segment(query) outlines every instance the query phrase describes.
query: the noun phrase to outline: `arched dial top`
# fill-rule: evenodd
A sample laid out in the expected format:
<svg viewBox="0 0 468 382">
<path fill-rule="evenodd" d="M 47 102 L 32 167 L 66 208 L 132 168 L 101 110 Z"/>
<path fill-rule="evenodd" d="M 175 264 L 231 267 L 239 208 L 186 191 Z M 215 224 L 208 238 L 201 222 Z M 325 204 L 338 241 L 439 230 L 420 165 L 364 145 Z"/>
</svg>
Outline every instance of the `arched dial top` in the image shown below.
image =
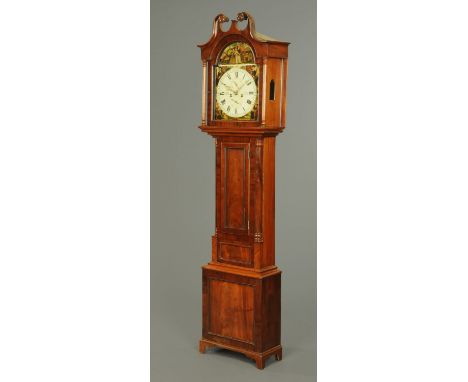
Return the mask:
<svg viewBox="0 0 468 382">
<path fill-rule="evenodd" d="M 222 50 L 217 62 L 218 64 L 225 65 L 255 63 L 255 59 L 253 51 L 250 45 L 242 41 L 229 44 Z"/>
<path fill-rule="evenodd" d="M 259 70 L 258 66 L 255 62 L 255 57 L 252 47 L 247 43 L 243 41 L 237 41 L 227 45 L 221 52 L 214 67 L 214 85 L 215 89 L 214 96 L 214 115 L 216 120 L 230 120 L 253 121 L 258 120 L 258 84 Z"/>
</svg>

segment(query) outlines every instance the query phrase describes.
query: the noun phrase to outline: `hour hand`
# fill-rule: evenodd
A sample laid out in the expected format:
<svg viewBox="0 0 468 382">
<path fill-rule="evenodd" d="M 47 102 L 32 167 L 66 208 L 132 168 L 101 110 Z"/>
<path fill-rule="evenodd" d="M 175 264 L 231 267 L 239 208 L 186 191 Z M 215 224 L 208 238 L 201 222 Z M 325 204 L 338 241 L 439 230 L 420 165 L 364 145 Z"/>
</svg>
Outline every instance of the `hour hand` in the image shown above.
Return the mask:
<svg viewBox="0 0 468 382">
<path fill-rule="evenodd" d="M 223 82 L 221 82 L 222 84 L 223 85 L 228 89 L 233 92 L 234 92 L 235 94 L 236 90 L 232 89 L 233 88 L 229 86 Z"/>
</svg>

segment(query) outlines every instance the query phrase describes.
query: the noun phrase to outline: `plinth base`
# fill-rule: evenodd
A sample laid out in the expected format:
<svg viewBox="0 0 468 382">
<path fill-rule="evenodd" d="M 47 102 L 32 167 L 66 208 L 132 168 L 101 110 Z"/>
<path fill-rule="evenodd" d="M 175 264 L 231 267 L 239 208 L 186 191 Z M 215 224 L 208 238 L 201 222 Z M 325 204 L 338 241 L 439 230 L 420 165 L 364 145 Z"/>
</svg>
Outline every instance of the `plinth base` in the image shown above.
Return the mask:
<svg viewBox="0 0 468 382">
<path fill-rule="evenodd" d="M 256 361 L 258 369 L 264 369 L 265 360 L 272 355 L 276 355 L 276 359 L 281 359 L 281 271 L 276 268 L 264 273 L 235 269 L 212 265 L 203 266 L 203 331 L 199 349 L 203 353 L 207 346 L 219 347 L 239 352 Z"/>
<path fill-rule="evenodd" d="M 279 361 L 282 359 L 282 349 L 281 345 L 276 346 L 264 352 L 260 353 L 243 349 L 239 347 L 228 345 L 223 344 L 208 340 L 204 339 L 200 339 L 199 348 L 200 353 L 205 353 L 208 348 L 218 347 L 237 352 L 244 354 L 247 357 L 255 361 L 258 369 L 264 369 L 266 360 L 273 355 L 275 355 L 275 359 Z"/>
</svg>

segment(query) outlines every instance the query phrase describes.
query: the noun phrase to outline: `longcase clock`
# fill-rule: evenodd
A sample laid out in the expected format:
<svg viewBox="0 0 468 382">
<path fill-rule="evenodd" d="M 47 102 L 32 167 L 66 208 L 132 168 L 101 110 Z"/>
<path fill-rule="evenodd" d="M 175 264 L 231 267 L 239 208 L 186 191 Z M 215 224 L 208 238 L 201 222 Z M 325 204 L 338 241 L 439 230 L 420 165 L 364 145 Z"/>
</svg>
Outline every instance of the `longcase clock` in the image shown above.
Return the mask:
<svg viewBox="0 0 468 382">
<path fill-rule="evenodd" d="M 288 43 L 279 41 L 256 32 L 252 15 L 242 11 L 228 28 L 221 28 L 221 24 L 230 22 L 222 13 L 214 18 L 212 35 L 207 43 L 200 45 L 203 68 L 202 131 L 214 137 L 216 150 L 216 228 L 212 240 L 212 260 L 202 267 L 203 289 L 203 331 L 199 346 L 202 353 L 209 347 L 217 347 L 239 352 L 254 360 L 259 369 L 263 369 L 268 358 L 274 355 L 278 361 L 282 359 L 281 334 L 281 272 L 275 264 L 275 142 L 277 134 L 285 128 Z M 246 20 L 246 27 L 241 29 L 238 23 Z"/>
</svg>

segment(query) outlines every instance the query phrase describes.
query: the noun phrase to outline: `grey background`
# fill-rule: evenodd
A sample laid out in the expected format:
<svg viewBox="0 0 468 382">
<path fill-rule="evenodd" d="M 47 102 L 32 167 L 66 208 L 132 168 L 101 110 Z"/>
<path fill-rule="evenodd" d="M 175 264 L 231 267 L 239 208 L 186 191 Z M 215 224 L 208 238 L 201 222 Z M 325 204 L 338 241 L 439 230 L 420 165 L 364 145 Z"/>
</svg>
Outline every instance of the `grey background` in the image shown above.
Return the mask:
<svg viewBox="0 0 468 382">
<path fill-rule="evenodd" d="M 312 381 L 316 379 L 316 2 L 311 0 L 279 1 L 268 0 L 246 1 L 199 1 L 152 0 L 151 5 L 151 382 L 216 381 Z M 223 13 L 232 18 L 244 10 L 253 14 L 258 32 L 290 42 L 287 121 L 285 131 L 277 137 L 276 194 L 276 264 L 283 270 L 282 287 L 282 341 L 284 357 L 280 363 L 271 358 L 263 372 L 257 370 L 254 363 L 241 355 L 222 350 L 198 354 L 198 344 L 201 334 L 201 266 L 211 259 L 211 236 L 214 232 L 215 185 L 214 180 L 214 140 L 197 128 L 201 119 L 201 91 L 202 73 L 199 48 L 195 45 L 207 41 L 211 35 L 212 21 L 216 14 Z"/>
</svg>

